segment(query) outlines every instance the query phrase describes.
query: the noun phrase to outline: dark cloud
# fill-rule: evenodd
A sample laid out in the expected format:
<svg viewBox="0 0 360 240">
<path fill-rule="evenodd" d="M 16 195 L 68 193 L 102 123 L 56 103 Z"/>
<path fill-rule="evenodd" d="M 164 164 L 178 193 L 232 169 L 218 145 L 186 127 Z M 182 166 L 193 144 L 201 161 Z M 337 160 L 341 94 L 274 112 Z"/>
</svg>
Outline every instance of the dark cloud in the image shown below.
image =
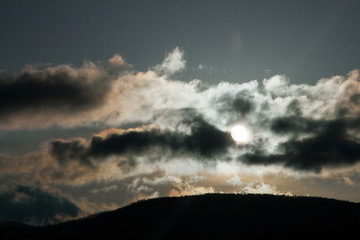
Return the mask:
<svg viewBox="0 0 360 240">
<path fill-rule="evenodd" d="M 71 159 L 77 159 L 81 160 L 81 162 L 90 166 L 91 166 L 91 164 L 87 158 L 85 157 L 87 153 L 87 150 L 85 145 L 84 142 L 79 139 L 74 139 L 70 141 L 62 141 L 60 140 L 52 141 L 50 151 L 52 156 L 53 156 L 57 159 L 60 164 L 65 164 Z"/>
<path fill-rule="evenodd" d="M 316 133 L 324 129 L 328 123 L 327 121 L 323 120 L 314 120 L 306 118 L 295 116 L 291 116 L 287 117 L 280 117 L 273 119 L 270 125 L 270 130 L 277 134 L 289 134 L 310 133 Z"/>
<path fill-rule="evenodd" d="M 245 116 L 253 109 L 254 105 L 251 94 L 247 91 L 240 91 L 239 93 L 234 96 L 233 96 L 226 94 L 225 94 L 219 97 L 221 98 L 216 99 L 215 102 L 218 108 L 218 111 L 223 112 L 229 112 L 235 114 L 237 114 L 243 117 Z"/>
<path fill-rule="evenodd" d="M 129 152 L 136 153 L 142 153 L 152 147 L 168 147 L 172 149 L 178 148 L 180 144 L 180 140 L 179 136 L 168 131 L 161 131 L 157 129 L 146 131 L 133 131 L 127 132 L 123 134 L 112 134 L 104 138 L 95 136 L 91 139 L 90 144 L 87 155 L 98 157 L 105 156 L 113 154 L 121 155 Z"/>
<path fill-rule="evenodd" d="M 51 115 L 51 111 L 55 112 L 72 114 L 79 111 L 86 111 L 99 105 L 103 102 L 110 88 L 110 84 L 108 75 L 97 70 L 95 79 L 90 79 L 86 69 L 74 69 L 68 66 L 59 66 L 55 68 L 47 68 L 42 70 L 26 69 L 19 75 L 9 76 L 4 74 L 0 75 L 0 121 L 10 115 L 21 112 L 30 112 L 33 114 L 40 111 L 50 111 L 47 113 Z"/>
<path fill-rule="evenodd" d="M 360 130 L 360 118 L 340 118 L 331 120 L 319 119 L 320 120 L 301 117 L 291 116 L 289 117 L 279 117 L 272 120 L 270 126 L 270 130 L 276 134 L 308 133 L 320 135 L 324 134 L 328 132 L 339 135 L 349 134 L 346 131 Z"/>
<path fill-rule="evenodd" d="M 263 146 L 256 146 L 253 153 L 248 153 L 242 156 L 243 161 L 249 164 L 262 164 L 266 165 L 273 164 L 281 164 L 295 169 L 306 170 L 319 171 L 324 167 L 332 167 L 344 165 L 352 165 L 360 160 L 360 139 L 353 136 L 351 132 L 359 130 L 360 122 L 358 119 L 343 120 L 312 120 L 292 117 L 290 118 L 279 118 L 274 121 L 271 128 L 275 133 L 286 134 L 296 134 L 296 136 L 302 133 L 311 135 L 303 138 L 294 137 L 278 145 L 278 153 L 267 154 Z"/>
<path fill-rule="evenodd" d="M 68 200 L 60 197 L 55 196 L 38 189 L 35 189 L 23 186 L 18 186 L 12 191 L 8 191 L 0 193 L 0 218 L 4 220 L 26 223 L 34 225 L 43 225 L 51 223 L 55 223 L 63 220 L 68 217 L 75 217 L 79 215 L 80 209 Z"/>
<path fill-rule="evenodd" d="M 95 64 L 89 61 L 85 61 L 83 65 L 79 68 L 72 67 L 71 65 L 46 66 L 38 65 L 39 66 L 30 65 L 24 68 L 21 73 L 10 75 L 0 71 L 0 129 L 45 128 L 53 126 L 71 127 L 75 126 L 86 125 L 96 122 L 107 122 L 113 119 L 117 119 L 120 111 L 119 106 L 119 100 L 122 96 L 125 90 L 121 90 L 121 95 L 119 90 L 121 83 L 127 79 L 125 76 L 129 71 L 132 66 L 126 62 L 120 55 L 114 55 L 108 62 Z"/>
<path fill-rule="evenodd" d="M 163 152 L 169 152 L 173 154 L 179 154 L 192 155 L 200 157 L 212 158 L 222 153 L 226 153 L 228 148 L 233 142 L 229 134 L 218 129 L 204 120 L 199 115 L 190 119 L 184 120 L 182 124 L 190 125 L 190 134 L 168 130 L 150 129 L 125 131 L 124 133 L 111 133 L 104 137 L 98 136 L 93 136 L 87 144 L 76 139 L 71 141 L 58 140 L 50 142 L 50 154 L 61 162 L 65 162 L 71 159 L 79 159 L 85 162 L 92 158 L 100 158 L 112 155 L 134 156 L 141 155 L 146 153 L 160 151 L 159 155 Z"/>
</svg>

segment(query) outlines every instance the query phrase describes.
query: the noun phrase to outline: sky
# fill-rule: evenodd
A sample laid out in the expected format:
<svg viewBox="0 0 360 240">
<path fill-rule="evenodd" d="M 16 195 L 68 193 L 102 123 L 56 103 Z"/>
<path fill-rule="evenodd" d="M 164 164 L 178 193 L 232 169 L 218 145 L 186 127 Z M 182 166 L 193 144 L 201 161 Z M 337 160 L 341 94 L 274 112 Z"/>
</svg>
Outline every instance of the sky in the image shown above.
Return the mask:
<svg viewBox="0 0 360 240">
<path fill-rule="evenodd" d="M 0 7 L 0 219 L 39 225 L 59 222 L 103 211 L 112 210 L 141 199 L 209 193 L 262 193 L 319 196 L 359 202 L 360 164 L 360 81 L 359 62 L 360 56 L 359 3 L 355 1 L 176 1 L 32 1 L 2 0 Z"/>
</svg>

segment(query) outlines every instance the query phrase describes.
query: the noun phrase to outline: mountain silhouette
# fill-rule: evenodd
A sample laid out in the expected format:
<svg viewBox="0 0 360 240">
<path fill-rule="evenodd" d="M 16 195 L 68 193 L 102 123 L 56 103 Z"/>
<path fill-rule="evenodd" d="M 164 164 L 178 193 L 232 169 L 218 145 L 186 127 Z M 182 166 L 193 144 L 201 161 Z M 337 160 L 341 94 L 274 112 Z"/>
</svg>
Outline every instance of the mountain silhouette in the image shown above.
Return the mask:
<svg viewBox="0 0 360 240">
<path fill-rule="evenodd" d="M 3 224 L 0 228 L 2 235 L 12 239 L 65 239 L 70 237 L 74 239 L 79 238 L 84 239 L 97 237 L 101 238 L 128 239 L 272 239 L 337 238 L 349 238 L 358 235 L 357 230 L 360 226 L 360 205 L 356 203 L 316 197 L 295 197 L 261 194 L 206 194 L 206 195 L 160 198 L 140 201 L 114 211 L 99 213 L 88 217 L 59 224 L 42 227 L 34 227 L 19 225 Z"/>
</svg>

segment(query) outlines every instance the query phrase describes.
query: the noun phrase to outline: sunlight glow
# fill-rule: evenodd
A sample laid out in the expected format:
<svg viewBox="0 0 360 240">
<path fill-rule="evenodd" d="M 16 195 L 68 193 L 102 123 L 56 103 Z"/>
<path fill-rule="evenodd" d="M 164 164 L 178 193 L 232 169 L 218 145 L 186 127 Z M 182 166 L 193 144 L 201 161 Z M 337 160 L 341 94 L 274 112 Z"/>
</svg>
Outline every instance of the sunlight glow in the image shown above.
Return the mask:
<svg viewBox="0 0 360 240">
<path fill-rule="evenodd" d="M 238 143 L 247 143 L 249 142 L 251 137 L 250 133 L 248 129 L 242 125 L 237 125 L 231 128 L 231 135 L 234 140 Z"/>
</svg>

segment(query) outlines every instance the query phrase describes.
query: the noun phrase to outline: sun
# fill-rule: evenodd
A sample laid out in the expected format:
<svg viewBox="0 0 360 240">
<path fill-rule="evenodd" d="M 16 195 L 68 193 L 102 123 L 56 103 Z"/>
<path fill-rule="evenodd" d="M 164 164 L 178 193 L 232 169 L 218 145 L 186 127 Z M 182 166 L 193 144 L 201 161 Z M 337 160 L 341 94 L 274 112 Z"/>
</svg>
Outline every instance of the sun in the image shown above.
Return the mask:
<svg viewBox="0 0 360 240">
<path fill-rule="evenodd" d="M 237 125 L 231 128 L 231 135 L 234 141 L 235 141 L 242 144 L 247 143 L 250 141 L 251 135 L 249 131 L 245 126 L 241 125 Z"/>
</svg>

